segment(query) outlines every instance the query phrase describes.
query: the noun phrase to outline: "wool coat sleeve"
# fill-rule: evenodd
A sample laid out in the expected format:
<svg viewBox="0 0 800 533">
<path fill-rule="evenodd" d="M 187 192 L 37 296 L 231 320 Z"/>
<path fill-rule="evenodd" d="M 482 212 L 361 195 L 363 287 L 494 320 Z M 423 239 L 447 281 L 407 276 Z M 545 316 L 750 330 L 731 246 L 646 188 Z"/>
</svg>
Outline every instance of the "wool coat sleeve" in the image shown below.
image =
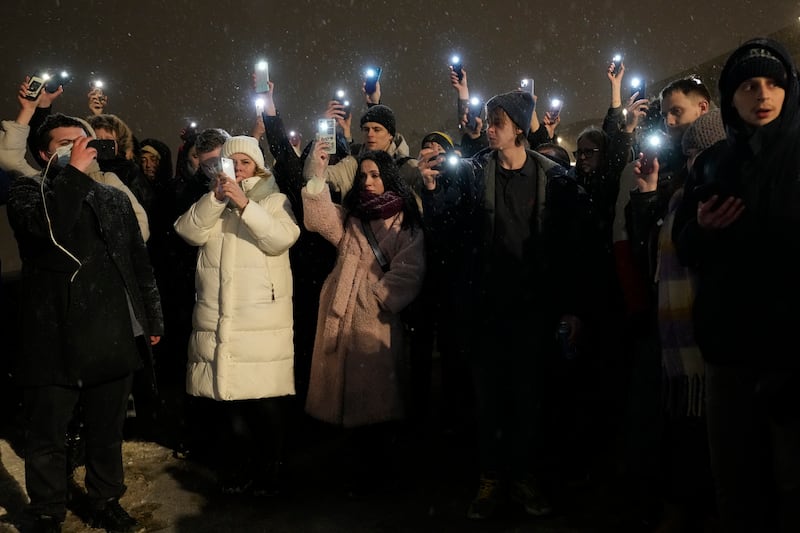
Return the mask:
<svg viewBox="0 0 800 533">
<path fill-rule="evenodd" d="M 310 231 L 317 232 L 334 245 L 338 246 L 344 234 L 344 209 L 332 202 L 329 188 L 325 186 L 317 187 L 319 179 L 312 179 L 302 191 L 304 214 L 304 225 Z"/>
<path fill-rule="evenodd" d="M 351 155 L 348 155 L 336 164 L 328 166 L 324 176 L 325 180 L 331 184 L 335 190 L 340 191 L 343 197 L 351 188 L 354 182 L 358 164 L 356 158 Z M 304 169 L 304 176 L 307 180 L 314 177 L 310 169 L 313 158 L 307 156 Z M 312 154 L 314 148 L 312 144 L 311 150 Z"/>
<path fill-rule="evenodd" d="M 25 124 L 18 124 L 16 121 L 6 120 L 2 122 L 2 130 L 0 130 L 0 168 L 7 171 L 16 171 L 28 176 L 37 174 L 39 172 L 26 161 L 25 156 L 27 149 L 26 141 L 30 130 L 29 126 Z"/>
</svg>

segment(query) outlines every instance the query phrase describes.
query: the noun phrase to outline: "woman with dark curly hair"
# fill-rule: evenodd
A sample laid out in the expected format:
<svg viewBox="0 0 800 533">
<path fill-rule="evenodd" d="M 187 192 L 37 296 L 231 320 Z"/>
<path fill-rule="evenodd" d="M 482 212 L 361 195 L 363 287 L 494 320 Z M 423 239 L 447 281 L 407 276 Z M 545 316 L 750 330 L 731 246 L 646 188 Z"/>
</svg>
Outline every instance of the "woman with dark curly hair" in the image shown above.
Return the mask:
<svg viewBox="0 0 800 533">
<path fill-rule="evenodd" d="M 369 151 L 359 156 L 356 180 L 340 206 L 332 203 L 329 189 L 323 178 L 328 159 L 324 144 L 318 142 L 311 153 L 313 176 L 302 192 L 306 228 L 319 233 L 338 248 L 336 265 L 322 286 L 306 410 L 311 416 L 325 422 L 349 428 L 369 426 L 404 418 L 404 328 L 398 313 L 415 298 L 421 288 L 425 266 L 423 233 L 420 214 L 411 191 L 401 178 L 392 157 L 387 152 Z M 374 439 L 357 438 L 358 447 Z M 365 467 L 364 453 L 357 453 L 360 465 Z M 384 433 L 380 430 L 357 433 L 375 435 Z M 364 452 L 377 451 L 377 444 Z"/>
</svg>

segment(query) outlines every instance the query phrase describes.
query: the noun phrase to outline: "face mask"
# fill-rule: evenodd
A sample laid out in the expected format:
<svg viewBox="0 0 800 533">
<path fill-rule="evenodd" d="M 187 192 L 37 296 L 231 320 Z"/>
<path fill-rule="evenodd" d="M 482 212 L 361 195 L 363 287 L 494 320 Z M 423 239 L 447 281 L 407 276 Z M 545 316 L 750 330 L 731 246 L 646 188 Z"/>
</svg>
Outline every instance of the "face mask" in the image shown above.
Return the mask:
<svg viewBox="0 0 800 533">
<path fill-rule="evenodd" d="M 57 164 L 61 167 L 66 167 L 69 163 L 71 155 L 72 144 L 64 146 L 59 146 L 56 151 L 57 159 Z"/>
</svg>

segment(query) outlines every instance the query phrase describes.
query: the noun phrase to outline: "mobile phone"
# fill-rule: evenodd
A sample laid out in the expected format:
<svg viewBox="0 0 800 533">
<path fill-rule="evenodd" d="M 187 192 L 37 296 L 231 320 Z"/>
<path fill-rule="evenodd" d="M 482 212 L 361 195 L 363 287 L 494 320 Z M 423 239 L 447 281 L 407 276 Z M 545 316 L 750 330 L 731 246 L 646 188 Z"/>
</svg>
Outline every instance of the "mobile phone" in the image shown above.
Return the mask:
<svg viewBox="0 0 800 533">
<path fill-rule="evenodd" d="M 325 142 L 329 145 L 326 151 L 329 154 L 336 154 L 336 124 L 335 119 L 319 119 L 316 137 L 316 142 Z"/>
<path fill-rule="evenodd" d="M 459 82 L 463 80 L 463 68 L 460 57 L 457 55 L 453 55 L 451 58 L 451 63 L 450 65 L 454 72 L 457 74 Z"/>
<path fill-rule="evenodd" d="M 530 78 L 526 78 L 521 80 L 520 85 L 520 90 L 528 93 L 532 95 L 534 94 L 534 80 Z"/>
<path fill-rule="evenodd" d="M 622 55 L 620 54 L 615 54 L 612 59 L 613 67 L 612 73 L 614 76 L 618 75 L 622 64 Z"/>
<path fill-rule="evenodd" d="M 345 99 L 346 95 L 345 90 L 339 89 L 334 94 L 333 100 L 337 102 L 343 106 L 344 118 L 346 121 L 349 117 L 351 112 L 351 106 L 349 100 Z"/>
<path fill-rule="evenodd" d="M 637 99 L 642 99 L 646 98 L 646 86 L 644 80 L 638 77 L 634 77 L 631 81 L 630 88 L 630 97 L 634 97 L 635 94 Z"/>
<path fill-rule="evenodd" d="M 58 90 L 59 86 L 65 86 L 71 81 L 71 77 L 68 71 L 63 70 L 57 75 L 50 76 L 47 80 L 45 84 L 45 90 L 50 93 L 54 93 Z"/>
<path fill-rule="evenodd" d="M 653 172 L 653 161 L 659 154 L 660 149 L 662 145 L 662 140 L 660 134 L 652 134 L 647 137 L 641 147 L 642 156 L 640 160 L 640 169 L 642 174 L 649 174 Z"/>
<path fill-rule="evenodd" d="M 550 102 L 550 106 L 549 110 L 550 116 L 552 120 L 556 120 L 558 118 L 563 107 L 563 101 L 557 98 L 553 98 Z"/>
<path fill-rule="evenodd" d="M 269 92 L 269 80 L 268 63 L 265 59 L 260 61 L 255 64 L 255 91 L 258 93 L 262 93 Z"/>
<path fill-rule="evenodd" d="M 477 126 L 476 118 L 480 116 L 483 104 L 480 99 L 476 97 L 471 97 L 469 103 L 467 117 L 467 121 L 465 126 L 467 130 L 471 132 L 475 130 Z"/>
<path fill-rule="evenodd" d="M 33 75 L 35 76 L 30 76 L 27 89 L 25 93 L 24 97 L 29 100 L 36 100 L 39 95 L 44 88 L 45 84 L 45 80 L 41 77 Z"/>
<path fill-rule="evenodd" d="M 717 209 L 725 200 L 734 195 L 730 186 L 718 181 L 713 181 L 711 182 L 702 184 L 695 187 L 692 192 L 693 197 L 702 202 L 708 202 L 712 196 L 717 196 L 717 199 L 711 209 Z"/>
<path fill-rule="evenodd" d="M 235 173 L 235 166 L 233 160 L 229 158 L 225 157 L 220 157 L 221 171 L 230 179 L 234 181 L 236 180 Z"/>
<path fill-rule="evenodd" d="M 370 67 L 365 70 L 365 90 L 366 94 L 373 94 L 376 90 L 376 86 L 380 78 L 382 71 L 381 67 Z"/>
<path fill-rule="evenodd" d="M 97 153 L 96 159 L 99 161 L 111 160 L 116 157 L 116 149 L 117 151 L 116 141 L 112 139 L 92 139 L 87 144 L 87 145 L 96 149 Z"/>
</svg>

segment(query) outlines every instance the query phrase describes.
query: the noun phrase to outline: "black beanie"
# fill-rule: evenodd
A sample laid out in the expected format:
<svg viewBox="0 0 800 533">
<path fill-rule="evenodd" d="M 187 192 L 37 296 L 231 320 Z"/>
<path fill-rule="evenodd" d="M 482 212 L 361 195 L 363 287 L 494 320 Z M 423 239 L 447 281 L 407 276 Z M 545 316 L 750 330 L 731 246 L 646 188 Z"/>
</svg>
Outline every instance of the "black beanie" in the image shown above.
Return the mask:
<svg viewBox="0 0 800 533">
<path fill-rule="evenodd" d="M 523 91 L 515 91 L 494 96 L 486 104 L 487 113 L 496 107 L 502 108 L 516 126 L 522 130 L 526 135 L 529 133 L 531 120 L 534 108 L 534 101 L 531 94 Z"/>
<path fill-rule="evenodd" d="M 429 133 L 423 137 L 421 144 L 424 149 L 425 144 L 429 142 L 436 142 L 443 148 L 447 151 L 450 151 L 454 149 L 454 145 L 452 140 L 449 135 L 445 133 L 436 131 Z"/>
<path fill-rule="evenodd" d="M 370 107 L 366 113 L 361 117 L 360 122 L 361 127 L 368 122 L 374 122 L 380 124 L 386 128 L 390 135 L 395 136 L 396 134 L 396 127 L 395 116 L 392 110 L 387 106 L 380 104 Z"/>
<path fill-rule="evenodd" d="M 723 82 L 729 91 L 734 92 L 743 81 L 756 77 L 764 77 L 773 79 L 780 87 L 787 88 L 787 72 L 785 67 L 778 57 L 767 48 L 757 46 L 742 51 L 738 56 L 732 59 L 728 72 Z"/>
</svg>

